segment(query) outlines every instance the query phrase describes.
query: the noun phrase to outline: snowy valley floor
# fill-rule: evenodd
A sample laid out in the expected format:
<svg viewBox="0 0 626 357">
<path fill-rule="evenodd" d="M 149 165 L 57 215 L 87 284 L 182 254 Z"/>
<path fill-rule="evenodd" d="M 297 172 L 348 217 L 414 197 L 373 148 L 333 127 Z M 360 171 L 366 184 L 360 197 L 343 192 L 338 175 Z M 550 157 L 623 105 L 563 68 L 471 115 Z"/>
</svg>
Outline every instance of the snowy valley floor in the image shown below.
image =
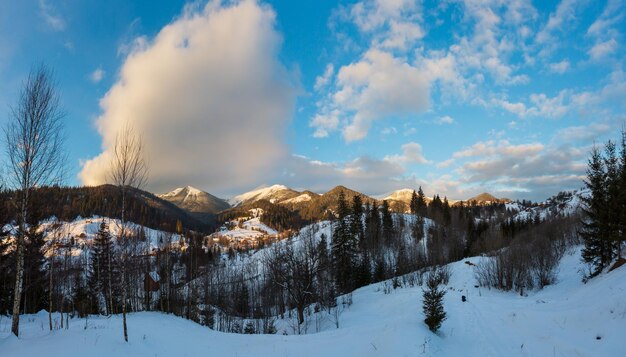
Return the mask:
<svg viewBox="0 0 626 357">
<path fill-rule="evenodd" d="M 586 284 L 581 283 L 579 256 L 576 252 L 564 257 L 561 263 L 558 283 L 541 291 L 529 293 L 527 297 L 474 287 L 473 267 L 463 261 L 451 264 L 452 275 L 445 299 L 445 306 L 448 316 L 438 335 L 431 333 L 424 324 L 421 309 L 422 291 L 420 287 L 398 289 L 384 295 L 380 284 L 369 285 L 353 293 L 353 304 L 341 316 L 339 329 L 327 327 L 325 331 L 307 335 L 244 335 L 220 333 L 175 316 L 152 312 L 136 313 L 129 316 L 129 343 L 124 343 L 122 338 L 121 317 L 91 317 L 88 321 L 76 319 L 70 321 L 70 330 L 48 331 L 47 313 L 22 316 L 22 336 L 18 339 L 10 334 L 10 318 L 0 316 L 0 356 L 7 356 L 183 356 L 556 356 L 626 356 L 626 266 L 598 277 Z M 461 300 L 461 294 L 469 298 L 464 304 Z M 482 258 L 469 258 L 474 264 Z"/>
</svg>

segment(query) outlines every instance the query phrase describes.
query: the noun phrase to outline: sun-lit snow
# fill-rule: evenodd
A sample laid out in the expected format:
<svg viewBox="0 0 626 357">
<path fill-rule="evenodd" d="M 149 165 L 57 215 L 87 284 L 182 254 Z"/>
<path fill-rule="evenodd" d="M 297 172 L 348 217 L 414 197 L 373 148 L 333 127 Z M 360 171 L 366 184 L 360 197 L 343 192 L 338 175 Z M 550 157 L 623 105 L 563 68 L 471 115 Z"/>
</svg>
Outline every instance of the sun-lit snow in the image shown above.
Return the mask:
<svg viewBox="0 0 626 357">
<path fill-rule="evenodd" d="M 308 193 L 304 193 L 300 195 L 293 198 L 282 201 L 281 202 L 281 203 L 286 204 L 291 204 L 296 203 L 307 202 L 311 200 L 312 199 L 311 195 L 307 194 Z"/>
<path fill-rule="evenodd" d="M 268 199 L 277 192 L 287 190 L 289 190 L 289 188 L 283 185 L 276 184 L 271 186 L 259 188 L 236 196 L 228 200 L 229 203 L 234 206 L 238 205 L 243 202 L 254 200 Z"/>
<path fill-rule="evenodd" d="M 527 296 L 475 287 L 474 266 L 464 262 L 477 263 L 484 258 L 476 257 L 450 264 L 452 276 L 446 288 L 445 307 L 448 316 L 438 334 L 431 333 L 424 324 L 421 309 L 422 287 L 399 288 L 385 293 L 384 282 L 364 287 L 353 293 L 351 306 L 346 306 L 339 318 L 339 328 L 333 323 L 321 323 L 320 332 L 316 332 L 314 316 L 310 316 L 306 335 L 284 335 L 293 333 L 289 323 L 278 321 L 278 335 L 249 335 L 221 333 L 172 315 L 153 312 L 132 313 L 128 316 L 130 343 L 123 342 L 121 316 L 70 320 L 70 329 L 48 332 L 47 313 L 23 316 L 20 339 L 10 334 L 10 317 L 0 317 L 0 349 L 2 356 L 108 356 L 117 355 L 150 356 L 430 356 L 620 356 L 626 348 L 626 266 L 602 275 L 585 284 L 581 283 L 579 251 L 573 251 L 562 260 L 557 284 L 540 291 L 530 291 Z M 461 295 L 467 296 L 467 302 L 461 302 Z M 59 315 L 53 320 L 58 324 Z"/>
</svg>

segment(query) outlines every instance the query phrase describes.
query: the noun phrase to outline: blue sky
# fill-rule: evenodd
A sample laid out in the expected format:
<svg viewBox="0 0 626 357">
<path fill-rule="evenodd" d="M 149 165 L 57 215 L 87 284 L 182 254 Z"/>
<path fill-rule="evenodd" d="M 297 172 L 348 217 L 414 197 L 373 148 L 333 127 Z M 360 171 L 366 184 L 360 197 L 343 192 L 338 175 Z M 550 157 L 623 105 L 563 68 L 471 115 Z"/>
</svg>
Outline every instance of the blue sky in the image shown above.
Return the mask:
<svg viewBox="0 0 626 357">
<path fill-rule="evenodd" d="M 590 146 L 616 137 L 626 118 L 626 84 L 624 39 L 626 7 L 620 0 L 596 1 L 406 1 L 247 1 L 235 2 L 32 0 L 0 3 L 0 107 L 6 114 L 31 66 L 43 61 L 54 69 L 66 115 L 69 185 L 104 183 L 108 156 L 117 130 L 128 120 L 142 132 L 149 148 L 151 173 L 148 189 L 159 192 L 190 184 L 225 197 L 265 184 L 281 183 L 296 188 L 324 191 L 340 183 L 373 195 L 422 185 L 430 196 L 436 192 L 458 200 L 486 190 L 500 196 L 540 200 L 561 190 L 580 187 Z"/>
</svg>

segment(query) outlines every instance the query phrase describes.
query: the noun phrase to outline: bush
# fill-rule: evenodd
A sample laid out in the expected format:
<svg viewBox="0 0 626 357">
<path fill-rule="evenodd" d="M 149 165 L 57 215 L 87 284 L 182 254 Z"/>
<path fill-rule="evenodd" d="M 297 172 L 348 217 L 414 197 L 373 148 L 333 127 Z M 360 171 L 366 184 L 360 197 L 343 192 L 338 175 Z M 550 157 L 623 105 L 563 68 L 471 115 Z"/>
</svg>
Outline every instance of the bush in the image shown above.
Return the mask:
<svg viewBox="0 0 626 357">
<path fill-rule="evenodd" d="M 558 264 L 564 253 L 563 244 L 558 240 L 552 240 L 545 236 L 536 238 L 528 243 L 524 242 L 524 237 L 510 246 L 499 251 L 492 257 L 478 265 L 475 273 L 478 284 L 482 286 L 491 287 L 506 291 L 515 290 L 523 294 L 523 290 L 537 287 L 542 288 L 555 282 Z"/>
</svg>

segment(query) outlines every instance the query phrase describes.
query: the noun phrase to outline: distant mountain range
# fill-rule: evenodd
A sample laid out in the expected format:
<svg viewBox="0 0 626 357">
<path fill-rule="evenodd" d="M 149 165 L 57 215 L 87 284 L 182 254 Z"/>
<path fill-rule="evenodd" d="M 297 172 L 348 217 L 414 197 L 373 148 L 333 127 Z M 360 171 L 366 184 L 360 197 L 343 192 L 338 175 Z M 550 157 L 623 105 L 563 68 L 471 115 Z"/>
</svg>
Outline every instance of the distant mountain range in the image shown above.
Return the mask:
<svg viewBox="0 0 626 357">
<path fill-rule="evenodd" d="M 227 200 L 219 198 L 199 189 L 189 186 L 175 189 L 168 193 L 157 195 L 161 199 L 168 201 L 200 218 L 203 213 L 213 215 L 237 208 L 255 208 L 255 203 L 263 201 L 274 205 L 279 205 L 298 212 L 302 218 L 307 220 L 323 218 L 330 212 L 336 209 L 336 203 L 340 192 L 344 192 L 346 199 L 351 200 L 353 196 L 359 195 L 364 203 L 372 203 L 376 200 L 380 205 L 383 200 L 387 200 L 392 210 L 399 212 L 407 212 L 414 189 L 401 189 L 381 196 L 371 197 L 343 186 L 337 186 L 325 193 L 319 194 L 308 190 L 298 191 L 283 185 L 276 185 L 261 187 L 235 196 Z M 511 201 L 505 198 L 498 198 L 488 193 L 483 193 L 464 201 L 455 201 L 449 200 L 450 204 L 459 204 L 486 205 L 494 203 L 506 203 Z M 432 198 L 426 196 L 426 201 L 431 202 Z"/>
</svg>

